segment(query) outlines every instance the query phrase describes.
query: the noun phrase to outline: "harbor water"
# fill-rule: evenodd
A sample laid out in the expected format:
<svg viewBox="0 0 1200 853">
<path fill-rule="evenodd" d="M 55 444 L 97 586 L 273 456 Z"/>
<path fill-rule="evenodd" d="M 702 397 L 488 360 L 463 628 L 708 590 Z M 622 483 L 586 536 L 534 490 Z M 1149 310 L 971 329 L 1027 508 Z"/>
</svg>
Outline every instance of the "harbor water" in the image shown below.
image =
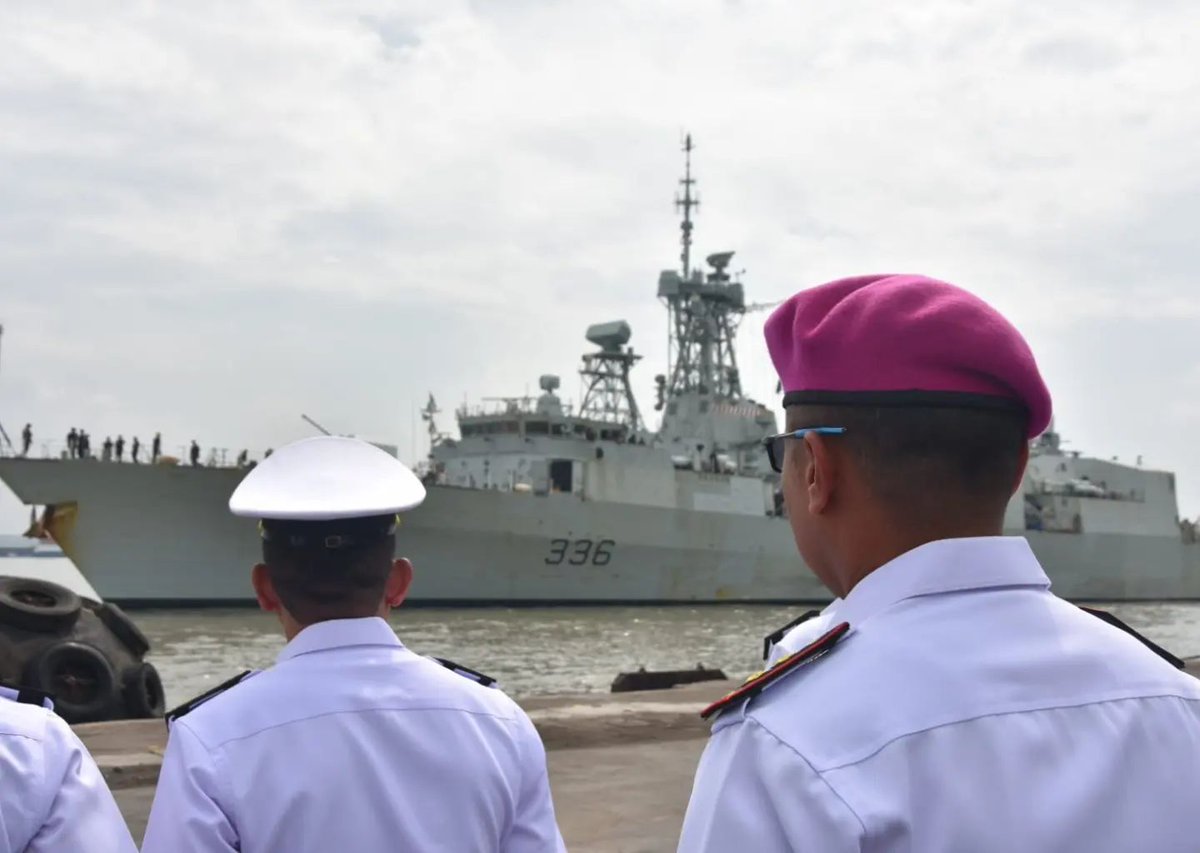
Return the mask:
<svg viewBox="0 0 1200 853">
<path fill-rule="evenodd" d="M 806 607 L 712 605 L 708 606 L 508 609 L 504 608 L 464 609 L 401 608 L 393 612 L 391 622 L 404 643 L 415 652 L 447 658 L 497 678 L 508 693 L 520 697 L 544 694 L 606 692 L 617 672 L 635 669 L 684 669 L 700 665 L 722 669 L 732 678 L 740 678 L 759 668 L 763 636 L 805 611 Z M 274 616 L 248 609 L 139 611 L 132 614 L 153 644 L 149 658 L 160 670 L 170 707 L 210 688 L 241 671 L 269 666 L 285 643 Z M 1167 649 L 1183 657 L 1200 656 L 1200 603 L 1100 604 Z"/>
</svg>

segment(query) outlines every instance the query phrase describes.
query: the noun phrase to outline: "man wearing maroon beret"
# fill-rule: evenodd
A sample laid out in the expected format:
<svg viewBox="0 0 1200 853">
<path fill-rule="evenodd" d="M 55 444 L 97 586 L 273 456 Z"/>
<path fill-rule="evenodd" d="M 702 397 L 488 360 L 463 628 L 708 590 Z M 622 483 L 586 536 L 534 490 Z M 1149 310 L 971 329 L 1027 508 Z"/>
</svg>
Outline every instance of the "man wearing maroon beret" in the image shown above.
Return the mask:
<svg viewBox="0 0 1200 853">
<path fill-rule="evenodd" d="M 1146 641 L 1056 597 L 1025 538 L 1001 536 L 1005 507 L 1022 480 L 1030 440 L 1048 427 L 1051 400 L 1026 341 L 1004 317 L 968 291 L 919 275 L 875 275 L 840 280 L 799 293 L 778 308 L 765 326 L 768 348 L 784 389 L 788 431 L 768 441 L 800 556 L 836 599 L 823 613 L 781 638 L 773 667 L 705 711 L 714 731 L 697 773 L 679 847 L 680 851 L 899 851 L 922 853 L 1193 851 L 1200 849 L 1200 682 L 1180 672 Z"/>
</svg>

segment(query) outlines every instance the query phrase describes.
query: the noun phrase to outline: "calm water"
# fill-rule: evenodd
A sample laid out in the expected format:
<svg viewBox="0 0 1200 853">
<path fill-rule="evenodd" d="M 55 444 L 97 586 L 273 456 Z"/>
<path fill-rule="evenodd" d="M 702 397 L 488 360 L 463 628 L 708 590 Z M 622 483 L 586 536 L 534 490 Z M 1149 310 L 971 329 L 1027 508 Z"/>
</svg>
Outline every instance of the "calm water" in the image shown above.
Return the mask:
<svg viewBox="0 0 1200 853">
<path fill-rule="evenodd" d="M 804 607 L 742 606 L 697 607 L 498 609 L 400 609 L 393 613 L 392 623 L 407 646 L 415 651 L 445 657 L 498 678 L 506 691 L 515 696 L 568 692 L 606 692 L 616 673 L 643 665 L 650 669 L 692 668 L 698 663 L 723 669 L 732 677 L 742 676 L 759 668 L 762 637 L 803 611 Z M 285 643 L 273 616 L 249 609 L 224 610 L 140 611 L 133 615 L 154 644 L 151 659 L 164 677 L 169 708 L 243 670 L 269 666 Z M 1200 604 L 1124 604 L 1105 607 L 1180 657 L 1200 656 Z"/>
</svg>

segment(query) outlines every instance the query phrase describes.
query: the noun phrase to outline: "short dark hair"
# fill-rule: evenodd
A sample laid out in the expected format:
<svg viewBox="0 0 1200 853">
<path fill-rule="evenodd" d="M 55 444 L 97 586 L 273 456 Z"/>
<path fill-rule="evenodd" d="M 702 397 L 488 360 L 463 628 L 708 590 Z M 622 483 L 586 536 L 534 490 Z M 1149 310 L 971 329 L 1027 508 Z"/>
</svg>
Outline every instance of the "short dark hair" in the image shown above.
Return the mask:
<svg viewBox="0 0 1200 853">
<path fill-rule="evenodd" d="M 394 557 L 395 537 L 393 532 L 381 533 L 381 522 L 386 525 L 391 516 L 363 520 L 365 524 L 317 522 L 269 522 L 269 534 L 263 541 L 263 560 L 281 603 L 298 622 L 305 625 L 330 619 L 359 617 L 373 615 L 381 602 Z M 327 547 L 326 537 L 339 537 L 338 547 Z"/>
<path fill-rule="evenodd" d="M 848 431 L 834 440 L 846 444 L 858 462 L 869 489 L 880 502 L 904 519 L 930 518 L 950 512 L 987 513 L 1002 512 L 1014 490 L 1020 470 L 1022 448 L 1026 441 L 1027 418 L 1018 412 L 977 408 L 906 406 L 832 406 L 802 405 L 788 408 L 788 425 L 792 430 L 806 426 L 842 426 Z"/>
</svg>

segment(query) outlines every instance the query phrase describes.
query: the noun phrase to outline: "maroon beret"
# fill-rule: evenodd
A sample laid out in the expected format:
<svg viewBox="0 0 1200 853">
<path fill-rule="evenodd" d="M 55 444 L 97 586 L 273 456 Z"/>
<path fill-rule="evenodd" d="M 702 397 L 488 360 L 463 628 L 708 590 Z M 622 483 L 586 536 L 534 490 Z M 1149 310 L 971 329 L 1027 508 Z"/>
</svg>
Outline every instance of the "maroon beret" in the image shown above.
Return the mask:
<svg viewBox="0 0 1200 853">
<path fill-rule="evenodd" d="M 1012 324 L 980 298 L 956 286 L 923 276 L 890 274 L 845 278 L 796 293 L 773 312 L 765 326 L 766 343 L 785 392 L 784 405 L 915 405 L 1019 409 L 1027 415 L 1028 437 L 1036 437 L 1048 427 L 1052 410 L 1051 399 L 1028 344 Z"/>
</svg>

